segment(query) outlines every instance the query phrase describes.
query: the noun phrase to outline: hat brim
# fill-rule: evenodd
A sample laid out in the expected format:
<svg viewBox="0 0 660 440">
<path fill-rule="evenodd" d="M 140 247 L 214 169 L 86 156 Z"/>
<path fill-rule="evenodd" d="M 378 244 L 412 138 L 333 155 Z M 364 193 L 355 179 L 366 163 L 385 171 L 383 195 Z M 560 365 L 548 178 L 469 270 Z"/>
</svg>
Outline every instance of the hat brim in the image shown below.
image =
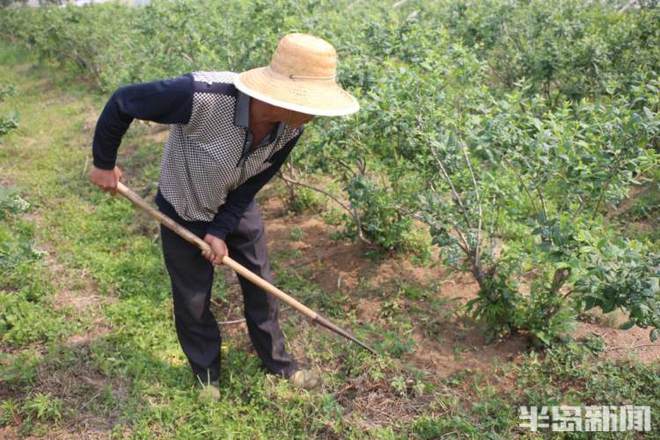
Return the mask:
<svg viewBox="0 0 660 440">
<path fill-rule="evenodd" d="M 359 110 L 359 103 L 354 97 L 340 87 L 334 80 L 314 79 L 295 79 L 276 73 L 268 66 L 252 69 L 241 73 L 235 77 L 234 84 L 237 89 L 246 94 L 259 100 L 275 106 L 307 114 L 319 116 L 342 116 L 354 113 Z"/>
</svg>

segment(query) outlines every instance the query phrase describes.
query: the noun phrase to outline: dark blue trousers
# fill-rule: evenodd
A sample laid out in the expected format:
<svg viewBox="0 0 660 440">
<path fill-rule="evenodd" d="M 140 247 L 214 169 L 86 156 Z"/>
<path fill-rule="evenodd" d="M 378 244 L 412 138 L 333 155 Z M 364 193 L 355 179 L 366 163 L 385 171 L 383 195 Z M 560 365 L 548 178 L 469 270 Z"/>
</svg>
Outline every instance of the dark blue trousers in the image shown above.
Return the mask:
<svg viewBox="0 0 660 440">
<path fill-rule="evenodd" d="M 161 237 L 165 264 L 171 280 L 174 307 L 175 325 L 180 344 L 188 359 L 194 373 L 204 382 L 209 378 L 214 381 L 219 377 L 221 336 L 216 319 L 209 308 L 214 268 L 201 254 L 199 249 L 187 242 L 165 227 L 161 226 Z M 297 369 L 296 363 L 285 350 L 284 337 L 278 322 L 278 301 L 261 289 L 240 276 L 239 278 L 244 300 L 244 312 L 250 338 L 266 370 L 287 377 Z M 267 251 L 263 221 L 254 200 L 244 214 L 236 230 L 226 237 L 229 256 L 266 280 L 273 281 Z M 204 228 L 190 228 L 201 239 L 205 234 Z"/>
</svg>

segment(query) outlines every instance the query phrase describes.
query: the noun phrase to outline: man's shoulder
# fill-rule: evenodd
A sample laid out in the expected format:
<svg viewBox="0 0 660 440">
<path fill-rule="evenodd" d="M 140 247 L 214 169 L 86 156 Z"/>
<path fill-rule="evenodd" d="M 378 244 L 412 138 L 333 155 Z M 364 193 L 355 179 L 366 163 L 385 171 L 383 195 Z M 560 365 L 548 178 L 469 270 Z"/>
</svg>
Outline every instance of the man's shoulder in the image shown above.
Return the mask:
<svg viewBox="0 0 660 440">
<path fill-rule="evenodd" d="M 234 80 L 238 73 L 227 71 L 199 71 L 197 72 L 192 72 L 193 84 L 193 90 L 197 93 L 208 93 L 226 95 L 236 97 L 237 91 L 234 85 Z"/>
</svg>

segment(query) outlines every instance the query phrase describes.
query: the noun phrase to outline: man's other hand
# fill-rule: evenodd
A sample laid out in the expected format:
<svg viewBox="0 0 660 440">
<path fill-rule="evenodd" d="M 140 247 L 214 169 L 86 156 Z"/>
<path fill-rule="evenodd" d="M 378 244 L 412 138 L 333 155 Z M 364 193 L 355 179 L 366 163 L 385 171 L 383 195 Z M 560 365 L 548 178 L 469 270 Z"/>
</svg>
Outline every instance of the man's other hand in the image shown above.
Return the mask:
<svg viewBox="0 0 660 440">
<path fill-rule="evenodd" d="M 90 181 L 96 185 L 104 191 L 116 194 L 117 185 L 122 176 L 122 172 L 119 167 L 115 166 L 114 169 L 110 170 L 101 169 L 94 166 L 89 175 Z"/>
<path fill-rule="evenodd" d="M 228 255 L 227 247 L 224 240 L 221 239 L 210 234 L 205 234 L 204 241 L 211 246 L 211 252 L 202 252 L 203 256 L 210 261 L 213 265 L 218 265 L 222 264 L 222 260 L 224 256 Z"/>
</svg>

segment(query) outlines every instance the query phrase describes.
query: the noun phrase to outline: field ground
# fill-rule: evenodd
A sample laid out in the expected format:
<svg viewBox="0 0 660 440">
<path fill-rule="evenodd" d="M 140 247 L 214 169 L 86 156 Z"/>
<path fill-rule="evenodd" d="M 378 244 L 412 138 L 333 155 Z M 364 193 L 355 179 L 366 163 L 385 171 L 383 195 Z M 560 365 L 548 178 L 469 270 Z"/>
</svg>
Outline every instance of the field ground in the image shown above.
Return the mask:
<svg viewBox="0 0 660 440">
<path fill-rule="evenodd" d="M 436 262 L 418 262 L 411 258 L 383 256 L 360 244 L 346 241 L 331 223 L 332 212 L 292 214 L 285 209 L 283 185 L 275 181 L 260 194 L 277 282 L 281 287 L 377 347 L 382 356 L 374 357 L 311 325 L 286 307 L 281 318 L 292 352 L 309 366 L 323 371 L 324 385 L 319 391 L 300 392 L 261 371 L 242 324 L 223 326 L 222 400 L 212 404 L 201 399 L 176 340 L 166 275 L 162 265 L 156 225 L 125 201 L 98 192 L 87 182 L 91 137 L 103 100 L 82 84 L 68 84 L 54 70 L 36 66 L 23 55 L 4 48 L 0 54 L 0 78 L 16 85 L 19 92 L 5 103 L 20 112 L 20 128 L 8 135 L 0 146 L 0 231 L 2 267 L 11 275 L 0 283 L 0 318 L 4 319 L 0 364 L 0 437 L 5 438 L 408 438 L 544 438 L 544 433 L 529 433 L 518 427 L 518 405 L 587 405 L 652 405 L 657 426 L 660 391 L 657 362 L 660 346 L 649 342 L 647 330 L 635 328 L 625 331 L 615 328 L 622 322 L 619 316 L 586 316 L 575 331 L 576 340 L 541 354 L 529 351 L 522 336 L 488 345 L 475 324 L 461 315 L 459 306 L 474 295 L 477 287 L 466 276 L 449 273 Z M 120 151 L 126 183 L 150 199 L 155 191 L 161 146 L 166 133 L 158 127 L 135 122 Z M 241 316 L 240 296 L 234 275 L 220 271 L 213 299 L 218 320 L 232 320 Z"/>
</svg>

